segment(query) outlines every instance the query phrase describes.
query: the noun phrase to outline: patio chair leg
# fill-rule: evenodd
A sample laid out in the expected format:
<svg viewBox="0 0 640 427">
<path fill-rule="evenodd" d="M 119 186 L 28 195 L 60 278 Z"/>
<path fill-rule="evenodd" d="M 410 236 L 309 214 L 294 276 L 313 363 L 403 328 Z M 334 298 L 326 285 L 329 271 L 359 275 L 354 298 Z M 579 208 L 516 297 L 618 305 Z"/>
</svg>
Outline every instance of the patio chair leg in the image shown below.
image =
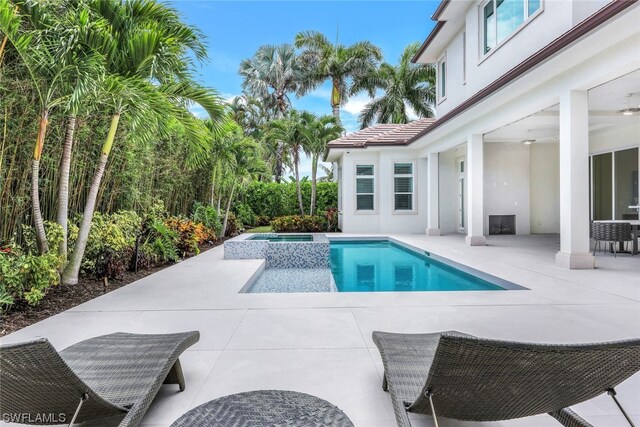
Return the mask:
<svg viewBox="0 0 640 427">
<path fill-rule="evenodd" d="M 79 403 L 73 416 L 69 424 L 69 427 L 72 427 L 78 415 L 83 404 L 87 399 L 88 401 L 89 396 L 87 393 L 83 393 L 80 399 Z"/>
<path fill-rule="evenodd" d="M 163 382 L 165 384 L 178 384 L 181 392 L 185 390 L 186 385 L 182 368 L 178 358 L 174 364 Z"/>
<path fill-rule="evenodd" d="M 616 397 L 616 392 L 614 388 L 611 388 L 607 390 L 607 394 L 611 396 L 615 403 L 626 419 L 631 427 L 635 427 L 631 419 L 622 406 Z"/>
<path fill-rule="evenodd" d="M 439 425 L 436 414 L 435 409 L 432 398 L 433 394 L 430 389 L 426 393 L 426 395 L 429 399 L 429 401 L 433 418 L 434 422 L 434 427 L 439 427 Z"/>
</svg>

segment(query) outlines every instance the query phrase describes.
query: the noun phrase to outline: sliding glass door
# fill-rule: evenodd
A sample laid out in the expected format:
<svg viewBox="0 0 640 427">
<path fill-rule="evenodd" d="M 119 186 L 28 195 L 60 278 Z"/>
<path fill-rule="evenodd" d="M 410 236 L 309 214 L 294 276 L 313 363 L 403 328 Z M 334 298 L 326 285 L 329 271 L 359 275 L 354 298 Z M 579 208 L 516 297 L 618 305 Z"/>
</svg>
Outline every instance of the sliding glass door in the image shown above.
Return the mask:
<svg viewBox="0 0 640 427">
<path fill-rule="evenodd" d="M 615 175 L 615 219 L 621 220 L 634 219 L 638 219 L 638 214 L 637 210 L 629 208 L 629 206 L 638 206 L 638 148 L 631 149 L 618 151 L 614 153 Z"/>
<path fill-rule="evenodd" d="M 591 156 L 591 214 L 593 220 L 606 220 L 615 219 L 619 220 L 638 219 L 638 212 L 628 207 L 638 205 L 639 200 L 638 175 L 638 167 L 639 163 L 638 148 L 632 148 L 618 151 L 599 154 Z"/>
</svg>

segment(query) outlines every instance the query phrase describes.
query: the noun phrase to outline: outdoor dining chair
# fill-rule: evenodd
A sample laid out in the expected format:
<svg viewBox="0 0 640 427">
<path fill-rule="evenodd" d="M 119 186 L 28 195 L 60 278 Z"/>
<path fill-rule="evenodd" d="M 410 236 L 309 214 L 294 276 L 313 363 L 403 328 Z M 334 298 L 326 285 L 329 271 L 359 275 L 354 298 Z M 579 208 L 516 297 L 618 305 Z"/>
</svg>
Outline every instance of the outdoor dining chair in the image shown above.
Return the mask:
<svg viewBox="0 0 640 427">
<path fill-rule="evenodd" d="M 184 375 L 178 358 L 185 350 L 199 340 L 199 331 L 181 333 L 146 335 L 123 333 L 115 333 L 85 340 L 58 352 L 45 337 L 26 342 L 0 346 L 0 414 L 3 421 L 27 424 L 70 424 L 116 416 L 124 416 L 119 427 L 131 427 L 139 424 L 159 390 L 162 384 L 178 384 L 181 392 L 185 389 Z"/>
<path fill-rule="evenodd" d="M 425 334 L 400 334 L 375 331 L 372 337 L 380 352 L 384 366 L 383 389 L 390 392 L 398 427 L 411 427 L 409 413 L 432 415 L 436 427 L 438 427 L 438 416 L 467 421 L 499 421 L 548 413 L 566 427 L 592 427 L 568 407 L 608 392 L 632 426 L 632 422 L 617 399 L 614 387 L 640 370 L 640 339 L 594 344 L 557 345 L 524 343 L 483 339 L 454 331 Z"/>
<path fill-rule="evenodd" d="M 633 241 L 632 228 L 630 223 L 620 222 L 596 222 L 592 222 L 592 237 L 595 241 L 594 250 L 594 256 L 601 242 L 609 243 L 614 253 L 614 257 L 617 257 L 617 251 L 616 244 L 623 244 Z"/>
</svg>

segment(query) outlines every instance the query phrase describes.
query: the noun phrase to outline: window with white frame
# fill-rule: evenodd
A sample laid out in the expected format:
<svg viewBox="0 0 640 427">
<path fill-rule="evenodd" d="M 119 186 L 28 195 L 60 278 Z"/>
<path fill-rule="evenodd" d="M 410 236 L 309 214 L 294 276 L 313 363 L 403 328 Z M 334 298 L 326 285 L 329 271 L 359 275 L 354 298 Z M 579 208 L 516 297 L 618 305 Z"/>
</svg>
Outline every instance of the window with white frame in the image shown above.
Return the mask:
<svg viewBox="0 0 640 427">
<path fill-rule="evenodd" d="M 414 166 L 412 162 L 394 163 L 394 211 L 413 211 L 413 197 L 414 175 Z"/>
<path fill-rule="evenodd" d="M 438 61 L 437 66 L 438 96 L 439 100 L 444 100 L 446 97 L 446 54 Z"/>
<path fill-rule="evenodd" d="M 537 13 L 541 8 L 541 4 L 542 0 L 488 0 L 481 6 L 482 22 L 482 27 L 483 53 L 486 54 L 506 39 L 526 22 L 531 17 Z"/>
<path fill-rule="evenodd" d="M 375 186 L 374 165 L 356 165 L 356 211 L 373 211 L 375 208 Z"/>
</svg>

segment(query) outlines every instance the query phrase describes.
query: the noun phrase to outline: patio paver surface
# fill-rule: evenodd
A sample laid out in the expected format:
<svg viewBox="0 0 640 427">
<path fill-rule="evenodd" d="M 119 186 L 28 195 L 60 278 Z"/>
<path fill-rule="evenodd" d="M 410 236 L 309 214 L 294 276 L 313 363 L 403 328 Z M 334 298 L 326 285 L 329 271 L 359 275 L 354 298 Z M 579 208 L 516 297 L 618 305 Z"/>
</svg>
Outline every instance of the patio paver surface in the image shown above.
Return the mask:
<svg viewBox="0 0 640 427">
<path fill-rule="evenodd" d="M 167 426 L 186 411 L 202 403 L 228 394 L 257 389 L 289 389 L 316 395 L 341 407 L 358 427 L 394 427 L 395 422 L 389 397 L 381 388 L 382 363 L 370 337 L 373 330 L 400 332 L 430 332 L 454 329 L 489 338 L 556 343 L 592 342 L 640 337 L 640 256 L 597 254 L 595 271 L 570 271 L 555 266 L 554 259 L 560 237 L 553 235 L 488 237 L 488 247 L 467 247 L 462 236 L 396 235 L 396 239 L 529 288 L 525 290 L 503 291 L 370 293 L 241 294 L 237 293 L 260 267 L 262 260 L 223 260 L 223 247 L 218 247 L 1 339 L 4 344 L 45 336 L 60 350 L 85 338 L 117 331 L 144 333 L 174 332 L 199 329 L 202 339 L 181 357 L 188 388 L 184 393 L 165 385 L 142 423 L 147 426 Z M 595 426 L 623 426 L 624 420 L 609 397 L 603 396 L 573 408 Z M 636 424 L 640 424 L 640 373 L 618 386 L 618 396 Z M 560 425 L 549 416 L 492 423 L 468 423 L 442 419 L 441 426 L 469 426 L 540 427 Z M 415 427 L 433 426 L 430 417 L 411 415 Z"/>
</svg>

